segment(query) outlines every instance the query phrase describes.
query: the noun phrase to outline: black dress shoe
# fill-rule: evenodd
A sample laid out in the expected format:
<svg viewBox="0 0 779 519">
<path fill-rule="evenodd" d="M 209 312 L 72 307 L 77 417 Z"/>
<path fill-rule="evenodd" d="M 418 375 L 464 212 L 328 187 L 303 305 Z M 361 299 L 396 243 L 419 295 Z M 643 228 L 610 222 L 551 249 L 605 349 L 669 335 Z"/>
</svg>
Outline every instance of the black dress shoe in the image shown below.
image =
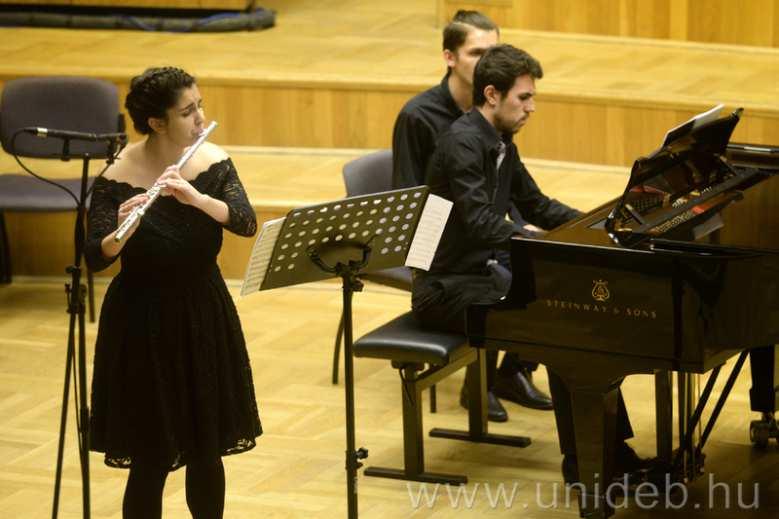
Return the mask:
<svg viewBox="0 0 779 519">
<path fill-rule="evenodd" d="M 532 381 L 532 374 L 528 371 L 523 369 L 511 375 L 507 376 L 498 371 L 492 391 L 499 398 L 511 401 L 523 406 L 540 410 L 553 410 L 553 404 L 551 398 L 535 386 Z"/>
<path fill-rule="evenodd" d="M 619 445 L 616 450 L 615 457 L 615 474 L 618 478 L 627 473 L 632 473 L 649 469 L 652 465 L 653 460 L 648 458 L 641 458 L 630 445 L 623 441 Z"/>
<path fill-rule="evenodd" d="M 611 482 L 605 490 L 615 495 L 633 495 L 639 485 L 647 480 L 645 472 L 640 470 L 632 472 L 627 472 L 613 475 Z M 563 480 L 566 485 L 571 485 L 580 483 L 577 459 L 575 456 L 566 455 L 563 459 L 562 468 Z"/>
<path fill-rule="evenodd" d="M 495 422 L 504 422 L 508 421 L 508 416 L 507 412 L 496 396 L 491 392 L 487 392 L 488 414 L 488 420 Z M 468 409 L 468 402 L 469 404 L 467 386 L 463 385 L 461 390 L 460 399 L 460 404 L 463 408 Z"/>
</svg>

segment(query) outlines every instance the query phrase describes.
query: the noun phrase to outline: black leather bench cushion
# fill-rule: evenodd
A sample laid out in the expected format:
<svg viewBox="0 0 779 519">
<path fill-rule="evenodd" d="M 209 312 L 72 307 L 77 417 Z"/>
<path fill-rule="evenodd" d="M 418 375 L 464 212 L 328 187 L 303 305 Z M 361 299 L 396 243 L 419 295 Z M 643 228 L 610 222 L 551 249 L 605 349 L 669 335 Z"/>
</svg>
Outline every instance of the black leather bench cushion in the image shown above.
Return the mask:
<svg viewBox="0 0 779 519">
<path fill-rule="evenodd" d="M 14 174 L 0 175 L 0 210 L 41 212 L 74 210 L 76 205 L 74 199 L 65 192 L 58 188 L 28 175 Z M 79 197 L 81 179 L 52 179 L 58 183 L 67 187 Z M 89 178 L 90 186 L 93 179 Z"/>
<path fill-rule="evenodd" d="M 360 357 L 381 358 L 403 363 L 423 363 L 435 365 L 444 365 L 467 352 L 469 347 L 466 336 L 461 334 L 432 331 L 422 328 L 410 311 L 383 325 L 362 337 L 354 343 L 354 355 Z"/>
</svg>

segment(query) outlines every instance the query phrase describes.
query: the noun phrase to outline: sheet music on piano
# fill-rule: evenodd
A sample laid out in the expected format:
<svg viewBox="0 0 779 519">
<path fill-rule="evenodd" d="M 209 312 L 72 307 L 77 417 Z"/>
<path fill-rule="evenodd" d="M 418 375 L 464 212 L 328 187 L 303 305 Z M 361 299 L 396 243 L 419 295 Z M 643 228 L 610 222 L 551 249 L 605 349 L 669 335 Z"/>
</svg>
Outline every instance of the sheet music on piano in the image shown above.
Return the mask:
<svg viewBox="0 0 779 519">
<path fill-rule="evenodd" d="M 718 119 L 723 108 L 724 108 L 724 104 L 719 104 L 708 111 L 698 114 L 687 121 L 669 130 L 666 134 L 663 141 L 662 146 L 665 146 L 677 139 L 695 130 L 704 124 Z"/>
<path fill-rule="evenodd" d="M 267 271 L 277 239 L 285 221 L 285 217 L 266 221 L 261 228 L 260 233 L 253 247 L 247 267 L 247 269 L 241 289 L 240 295 L 243 296 L 258 291 Z"/>
</svg>

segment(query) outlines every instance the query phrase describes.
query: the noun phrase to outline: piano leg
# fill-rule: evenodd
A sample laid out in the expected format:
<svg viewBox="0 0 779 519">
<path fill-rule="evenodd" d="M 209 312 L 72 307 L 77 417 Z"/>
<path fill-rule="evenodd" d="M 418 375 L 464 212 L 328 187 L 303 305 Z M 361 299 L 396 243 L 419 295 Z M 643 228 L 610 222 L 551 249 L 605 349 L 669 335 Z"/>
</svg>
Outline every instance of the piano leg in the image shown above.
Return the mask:
<svg viewBox="0 0 779 519">
<path fill-rule="evenodd" d="M 571 431 L 566 430 L 572 425 L 575 432 L 575 451 L 578 467 L 579 482 L 572 485 L 579 493 L 580 516 L 604 519 L 613 515 L 613 503 L 616 495 L 606 495 L 612 481 L 617 433 L 617 416 L 619 405 L 619 389 L 622 379 L 606 381 L 594 370 L 592 378 L 588 377 L 580 371 L 575 380 L 561 378 L 550 370 L 550 386 L 552 390 L 561 443 L 561 449 L 566 456 L 573 455 L 569 437 Z M 569 417 L 573 417 L 573 424 L 568 423 Z M 559 387 L 559 382 L 563 383 L 565 387 Z M 571 400 L 563 403 L 561 399 Z"/>
<path fill-rule="evenodd" d="M 656 439 L 657 457 L 658 461 L 668 466 L 671 464 L 673 453 L 673 398 L 672 387 L 673 373 L 669 371 L 660 371 L 655 374 L 656 432 Z"/>
<path fill-rule="evenodd" d="M 770 438 L 777 438 L 779 434 L 774 414 L 777 409 L 777 394 L 779 388 L 776 384 L 775 376 L 779 369 L 779 357 L 776 353 L 776 347 L 774 345 L 750 349 L 750 361 L 752 380 L 752 387 L 750 391 L 751 410 L 762 414 L 761 420 L 752 421 L 750 425 L 750 437 L 752 442 L 759 447 L 765 448 Z"/>
</svg>

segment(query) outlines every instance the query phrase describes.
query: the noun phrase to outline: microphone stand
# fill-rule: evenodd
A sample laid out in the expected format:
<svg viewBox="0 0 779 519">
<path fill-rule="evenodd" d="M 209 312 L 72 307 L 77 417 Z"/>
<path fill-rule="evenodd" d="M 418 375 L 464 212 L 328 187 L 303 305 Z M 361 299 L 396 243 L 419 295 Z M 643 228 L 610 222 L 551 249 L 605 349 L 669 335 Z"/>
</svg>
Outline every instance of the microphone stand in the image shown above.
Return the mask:
<svg viewBox="0 0 779 519">
<path fill-rule="evenodd" d="M 65 433 L 67 420 L 71 369 L 74 369 L 74 382 L 75 407 L 82 485 L 83 519 L 90 519 L 89 436 L 89 411 L 86 399 L 87 389 L 86 375 L 85 316 L 85 300 L 86 288 L 81 282 L 81 263 L 83 256 L 85 240 L 86 208 L 89 162 L 91 157 L 86 152 L 82 157 L 83 161 L 80 191 L 77 201 L 77 212 L 74 233 L 74 263 L 66 268 L 66 272 L 71 276 L 70 283 L 66 283 L 67 311 L 70 316 L 69 325 L 63 395 L 61 412 L 52 517 L 56 519 L 58 513 L 63 461 Z M 62 160 L 69 160 L 69 140 L 64 138 Z M 78 327 L 78 349 L 75 336 L 76 323 Z"/>
<path fill-rule="evenodd" d="M 71 374 L 72 369 L 75 400 L 75 408 L 82 486 L 83 519 L 90 519 L 89 432 L 89 409 L 87 403 L 86 356 L 85 333 L 85 302 L 86 288 L 81 282 L 81 264 L 84 253 L 86 233 L 87 198 L 91 190 L 88 186 L 89 174 L 89 163 L 92 156 L 88 151 L 75 155 L 83 159 L 81 182 L 78 196 L 66 187 L 35 173 L 22 163 L 17 154 L 15 143 L 19 133 L 31 133 L 29 128 L 21 128 L 14 133 L 11 140 L 11 148 L 15 159 L 22 169 L 35 178 L 60 188 L 74 199 L 76 206 L 76 218 L 74 232 L 74 263 L 66 268 L 66 273 L 70 275 L 70 283 L 65 284 L 67 303 L 67 312 L 70 316 L 64 380 L 52 514 L 53 519 L 57 519 L 61 484 L 65 435 Z M 106 157 L 106 166 L 96 177 L 100 177 L 127 143 L 126 134 L 120 133 L 99 135 L 94 134 L 49 135 L 64 140 L 60 160 L 69 161 L 72 157 L 70 151 L 70 140 L 83 140 L 92 142 L 105 140 L 107 144 Z M 78 338 L 76 338 L 76 326 L 78 326 Z"/>
<path fill-rule="evenodd" d="M 82 486 L 83 519 L 90 519 L 89 432 L 89 412 L 87 401 L 85 326 L 85 296 L 87 291 L 81 280 L 81 264 L 84 253 L 86 233 L 87 198 L 92 188 L 88 188 L 90 153 L 85 152 L 78 155 L 83 161 L 80 187 L 78 196 L 64 186 L 36 174 L 23 164 L 14 152 L 14 157 L 20 166 L 35 178 L 60 188 L 74 199 L 76 206 L 76 218 L 74 232 L 74 262 L 65 269 L 70 276 L 70 282 L 65 284 L 69 322 L 68 339 L 59 434 L 56 472 L 52 512 L 52 518 L 56 519 L 58 514 L 63 461 L 65 433 L 67 421 L 70 382 L 72 370 L 75 400 L 75 408 Z M 126 134 L 107 134 L 106 169 L 113 161 L 126 144 Z M 84 138 L 77 136 L 52 136 L 63 139 L 63 146 L 60 158 L 64 161 L 71 160 L 70 139 L 95 141 L 97 136 L 89 134 Z M 12 136 L 11 149 L 15 150 L 15 142 L 18 135 L 27 129 L 20 129 Z M 76 339 L 76 327 L 78 327 L 78 336 Z M 104 168 L 96 178 L 103 174 Z"/>
</svg>

